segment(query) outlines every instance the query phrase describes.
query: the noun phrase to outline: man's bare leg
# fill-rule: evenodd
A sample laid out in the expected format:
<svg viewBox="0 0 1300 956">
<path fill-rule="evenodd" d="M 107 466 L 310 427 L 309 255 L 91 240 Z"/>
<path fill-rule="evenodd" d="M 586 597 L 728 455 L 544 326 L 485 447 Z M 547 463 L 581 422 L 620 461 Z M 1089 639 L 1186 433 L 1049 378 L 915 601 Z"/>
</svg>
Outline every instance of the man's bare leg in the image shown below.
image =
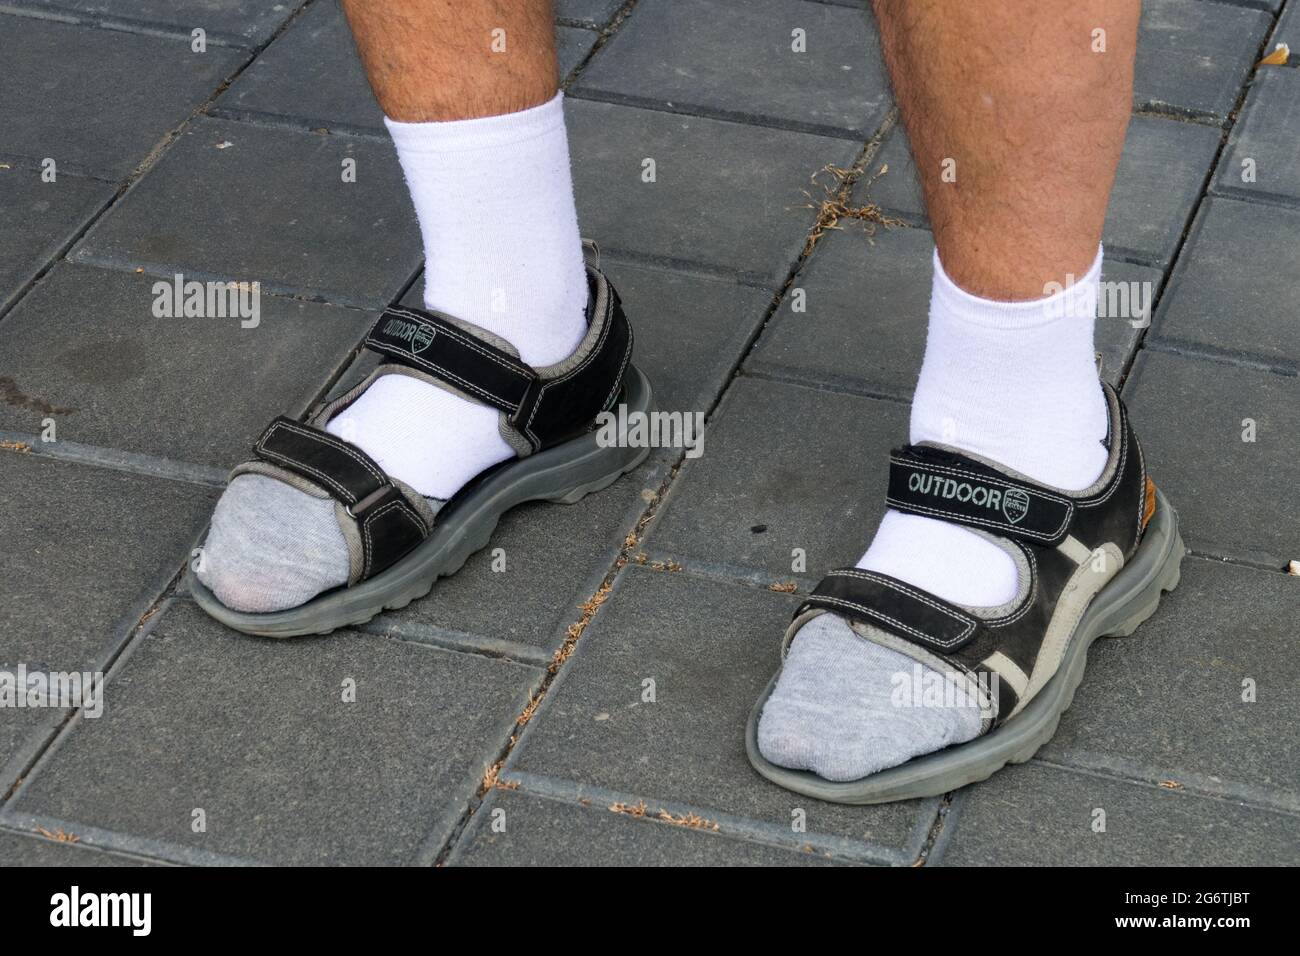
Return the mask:
<svg viewBox="0 0 1300 956">
<path fill-rule="evenodd" d="M 997 461 L 1043 484 L 1082 490 L 1098 477 L 1105 464 L 1106 405 L 1095 370 L 1092 336 L 1101 231 L 1129 117 L 1139 0 L 1047 0 L 1031 6 L 937 0 L 873 0 L 886 58 L 918 167 L 938 252 L 926 355 L 912 407 L 911 442 L 938 442 Z M 892 703 L 893 675 L 913 672 L 913 660 L 860 638 L 838 617 L 823 614 L 801 630 L 759 727 L 760 748 L 769 761 L 848 781 L 978 735 L 979 713 L 971 708 L 899 708 Z M 994 606 L 1015 598 L 1019 581 L 1015 563 L 1001 547 L 957 525 L 891 510 L 857 566 L 898 578 L 951 602 L 969 606 Z M 1075 281 L 1069 295 L 1045 296 Z"/>
<path fill-rule="evenodd" d="M 412 0 L 344 0 L 343 4 L 374 91 L 385 112 L 419 220 L 426 258 L 424 299 L 426 306 L 466 321 L 512 344 L 523 361 L 538 368 L 569 357 L 586 331 L 587 284 L 574 205 L 557 71 L 551 0 L 465 0 L 454 4 Z M 228 608 L 264 613 L 294 607 L 348 580 L 348 550 L 331 503 L 261 475 L 237 476 L 217 506 L 198 577 Z M 516 455 L 499 433 L 498 411 L 408 375 L 381 376 L 325 429 L 361 447 L 389 474 L 432 501 L 446 501 L 479 472 Z"/>
<path fill-rule="evenodd" d="M 341 0 L 369 81 L 379 103 L 388 118 L 405 123 L 458 120 L 514 113 L 547 102 L 559 89 L 551 0 L 467 0 L 439 3 L 424 0 Z"/>
<path fill-rule="evenodd" d="M 1140 5 L 1139 0 L 1090 0 L 1038 3 L 1031 7 L 983 2 L 958 4 L 904 0 L 875 0 L 883 47 L 913 150 L 938 250 L 948 276 L 964 291 L 995 300 L 1041 299 L 1046 284 L 1084 275 L 1095 257 L 1131 108 L 1133 65 Z M 1094 52 L 1094 44 L 1104 42 L 1106 52 Z"/>
</svg>

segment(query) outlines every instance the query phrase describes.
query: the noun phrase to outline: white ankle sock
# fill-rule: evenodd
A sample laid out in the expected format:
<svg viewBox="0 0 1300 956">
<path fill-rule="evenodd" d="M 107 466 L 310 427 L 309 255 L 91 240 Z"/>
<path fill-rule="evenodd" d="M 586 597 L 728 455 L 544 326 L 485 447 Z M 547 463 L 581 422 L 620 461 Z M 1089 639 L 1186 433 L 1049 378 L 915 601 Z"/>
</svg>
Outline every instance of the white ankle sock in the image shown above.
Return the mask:
<svg viewBox="0 0 1300 956">
<path fill-rule="evenodd" d="M 1065 289 L 1043 299 L 1019 302 L 998 302 L 974 296 L 958 288 L 945 274 L 936 251 L 926 353 L 912 405 L 911 442 L 937 441 L 982 455 L 1049 485 L 1073 490 L 1085 488 L 1099 476 L 1108 455 L 1101 443 L 1106 434 L 1108 413 L 1096 365 L 1094 330 L 1102 257 L 1101 249 L 1087 273 Z"/>
<path fill-rule="evenodd" d="M 385 120 L 397 148 L 421 228 L 426 258 L 424 299 L 426 306 L 474 323 L 512 342 L 525 363 L 535 366 L 551 365 L 570 355 L 583 336 L 588 292 L 574 200 L 561 92 L 550 101 L 535 107 L 507 115 L 444 122 L 404 123 Z"/>
<path fill-rule="evenodd" d="M 512 114 L 446 122 L 406 123 L 385 119 L 396 146 L 420 224 L 425 256 L 425 306 L 471 322 L 504 338 L 517 348 L 523 361 L 534 366 L 550 365 L 572 354 L 586 331 L 587 284 L 574 202 L 561 94 L 544 104 Z M 515 454 L 498 433 L 498 411 L 405 376 L 385 376 L 328 424 L 327 430 L 357 444 L 390 473 L 429 497 L 448 499 L 478 472 Z"/>
<path fill-rule="evenodd" d="M 958 288 L 945 274 L 936 251 L 926 353 L 911 409 L 910 442 L 935 441 L 987 457 L 1043 483 L 1071 490 L 1084 489 L 1099 477 L 1108 456 L 1102 445 L 1109 415 L 1096 368 L 1093 339 L 1102 254 L 1100 250 L 1087 274 L 1065 289 L 1044 299 L 1021 302 L 998 302 L 974 296 Z M 889 574 L 961 605 L 997 605 L 1014 598 L 1018 583 L 1014 562 L 1000 548 L 957 525 L 890 510 L 858 567 Z"/>
</svg>

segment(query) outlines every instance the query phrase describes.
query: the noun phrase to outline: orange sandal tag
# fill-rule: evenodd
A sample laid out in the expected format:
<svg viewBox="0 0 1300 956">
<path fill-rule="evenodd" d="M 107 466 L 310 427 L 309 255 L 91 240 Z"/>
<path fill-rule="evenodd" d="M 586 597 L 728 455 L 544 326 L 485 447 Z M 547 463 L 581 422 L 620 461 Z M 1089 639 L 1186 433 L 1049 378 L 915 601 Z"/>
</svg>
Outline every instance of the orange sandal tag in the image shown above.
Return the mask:
<svg viewBox="0 0 1300 956">
<path fill-rule="evenodd" d="M 1155 511 L 1156 505 L 1156 488 L 1152 479 L 1149 476 L 1146 478 L 1144 510 L 1141 525 L 1144 532 L 1149 522 Z"/>
</svg>

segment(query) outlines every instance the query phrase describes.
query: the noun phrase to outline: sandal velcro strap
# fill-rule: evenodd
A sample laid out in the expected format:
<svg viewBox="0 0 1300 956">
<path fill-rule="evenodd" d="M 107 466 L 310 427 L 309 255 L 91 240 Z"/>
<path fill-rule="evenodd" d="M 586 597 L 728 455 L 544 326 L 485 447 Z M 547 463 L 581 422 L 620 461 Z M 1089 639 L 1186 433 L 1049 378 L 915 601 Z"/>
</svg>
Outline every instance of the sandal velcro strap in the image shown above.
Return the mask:
<svg viewBox="0 0 1300 956">
<path fill-rule="evenodd" d="M 403 306 L 387 308 L 369 334 L 364 345 L 396 362 L 444 382 L 465 394 L 503 412 L 507 424 L 534 451 L 553 446 L 591 428 L 598 413 L 609 409 L 619 396 L 632 348 L 632 331 L 614 289 L 598 271 L 589 268 L 588 330 L 574 354 L 559 364 L 537 369 L 440 314 Z"/>
<path fill-rule="evenodd" d="M 433 313 L 401 306 L 392 306 L 384 312 L 365 340 L 366 347 L 442 380 L 511 416 L 519 413 L 537 376 L 532 368 L 506 352 L 472 335 Z"/>
<path fill-rule="evenodd" d="M 379 466 L 361 449 L 320 429 L 280 416 L 273 421 L 254 445 L 254 454 L 259 458 L 299 476 L 329 493 L 357 523 L 362 547 L 362 577 L 369 577 L 392 565 L 426 538 L 429 530 L 423 519 Z"/>
<path fill-rule="evenodd" d="M 896 510 L 981 528 L 1002 536 L 1047 545 L 1057 545 L 1066 537 L 1076 506 L 1070 498 L 1027 481 L 1011 477 L 985 464 L 956 453 L 925 446 L 905 446 L 894 451 L 891 458 L 887 503 Z"/>
<path fill-rule="evenodd" d="M 968 644 L 975 637 L 979 622 L 976 618 L 960 608 L 892 577 L 856 568 L 842 568 L 829 571 L 796 613 L 796 617 L 810 609 L 817 608 L 833 612 L 843 617 L 873 625 L 940 654 L 950 654 Z"/>
<path fill-rule="evenodd" d="M 1025 685 L 1016 678 L 1016 665 L 1006 655 L 989 653 L 991 632 L 986 621 L 980 620 L 962 608 L 890 576 L 857 568 L 843 568 L 830 571 L 795 612 L 794 622 L 787 634 L 787 640 L 793 639 L 806 611 L 817 610 L 829 612 L 850 621 L 867 624 L 930 652 L 944 663 L 944 670 L 969 676 L 985 693 L 997 680 L 994 706 L 1000 718 L 1010 713 L 1018 704 Z"/>
</svg>

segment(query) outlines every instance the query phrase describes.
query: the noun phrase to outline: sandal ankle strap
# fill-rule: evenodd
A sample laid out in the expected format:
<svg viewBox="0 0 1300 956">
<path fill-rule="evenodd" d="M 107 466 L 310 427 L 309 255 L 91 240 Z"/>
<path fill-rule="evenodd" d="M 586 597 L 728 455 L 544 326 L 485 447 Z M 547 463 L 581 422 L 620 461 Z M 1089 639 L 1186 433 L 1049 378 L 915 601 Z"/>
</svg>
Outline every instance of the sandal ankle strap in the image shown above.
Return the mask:
<svg viewBox="0 0 1300 956">
<path fill-rule="evenodd" d="M 573 354 L 561 362 L 540 369 L 530 366 L 511 353 L 469 330 L 469 324 L 438 313 L 405 306 L 391 306 L 381 316 L 365 340 L 365 347 L 385 356 L 390 362 L 408 367 L 446 383 L 468 397 L 500 410 L 505 417 L 504 426 L 519 436 L 522 448 L 535 452 L 573 437 L 591 427 L 597 415 L 611 406 L 620 393 L 634 338 L 616 291 L 596 268 L 588 266 L 589 291 L 587 313 L 588 331 Z"/>
</svg>

